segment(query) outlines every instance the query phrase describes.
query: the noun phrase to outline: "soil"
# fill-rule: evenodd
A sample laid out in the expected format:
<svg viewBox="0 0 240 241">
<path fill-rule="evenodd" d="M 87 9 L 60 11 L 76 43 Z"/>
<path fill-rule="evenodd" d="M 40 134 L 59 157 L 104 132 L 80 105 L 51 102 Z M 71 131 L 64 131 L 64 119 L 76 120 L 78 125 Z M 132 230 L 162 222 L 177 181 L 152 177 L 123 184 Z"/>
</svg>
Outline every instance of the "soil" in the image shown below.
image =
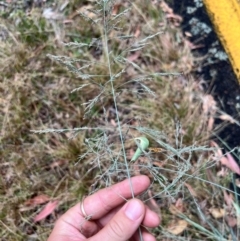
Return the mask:
<svg viewBox="0 0 240 241">
<path fill-rule="evenodd" d="M 206 90 L 213 94 L 220 108 L 225 112 L 233 117 L 238 121 L 240 121 L 240 86 L 235 76 L 231 65 L 215 32 L 201 0 L 174 0 L 170 5 L 175 10 L 173 11 L 183 17 L 182 28 L 184 32 L 190 32 L 192 36 L 190 39 L 192 43 L 202 46 L 194 51 L 194 55 L 199 57 L 208 55 L 207 59 L 204 60 L 204 65 L 201 66 L 194 72 L 198 78 L 203 78 L 207 83 Z M 220 138 L 224 140 L 231 149 L 240 146 L 240 126 L 233 124 L 228 124 L 219 134 Z M 221 123 L 221 120 L 217 120 L 216 124 Z M 218 141 L 220 145 L 222 141 Z"/>
</svg>

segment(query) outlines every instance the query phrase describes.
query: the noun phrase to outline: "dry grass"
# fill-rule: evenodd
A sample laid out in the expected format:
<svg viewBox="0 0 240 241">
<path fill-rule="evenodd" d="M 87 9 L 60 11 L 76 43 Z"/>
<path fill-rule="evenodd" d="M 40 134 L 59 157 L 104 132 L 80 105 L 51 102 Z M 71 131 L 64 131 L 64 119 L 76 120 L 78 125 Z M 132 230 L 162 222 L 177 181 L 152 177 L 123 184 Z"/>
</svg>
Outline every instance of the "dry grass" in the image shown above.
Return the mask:
<svg viewBox="0 0 240 241">
<path fill-rule="evenodd" d="M 116 117 L 111 96 L 107 96 L 84 117 L 84 103 L 95 97 L 99 92 L 94 85 L 89 85 L 84 91 L 71 93 L 73 89 L 86 82 L 68 71 L 66 67 L 52 60 L 47 54 L 77 58 L 83 58 L 88 61 L 103 62 L 105 57 L 101 48 L 85 48 L 81 50 L 63 47 L 62 42 L 76 41 L 91 42 L 92 38 L 101 36 L 101 31 L 92 27 L 76 13 L 77 9 L 83 10 L 83 2 L 76 0 L 66 6 L 62 12 L 59 10 L 64 1 L 58 1 L 56 11 L 61 18 L 57 22 L 45 19 L 38 8 L 32 8 L 28 17 L 24 12 L 15 14 L 3 20 L 1 25 L 8 32 L 8 38 L 0 43 L 0 68 L 2 75 L 0 79 L 1 96 L 0 101 L 1 144 L 0 157 L 0 231 L 1 240 L 46 240 L 56 219 L 70 206 L 80 200 L 83 195 L 105 185 L 97 177 L 108 170 L 107 176 L 115 180 L 116 173 L 110 173 L 111 155 L 118 152 L 120 145 L 118 134 L 116 130 Z M 160 30 L 165 32 L 154 38 L 147 48 L 127 56 L 129 60 L 140 66 L 140 70 L 129 64 L 123 76 L 118 82 L 121 93 L 118 98 L 120 122 L 128 129 L 127 123 L 132 126 L 128 132 L 128 138 L 139 136 L 139 127 L 144 125 L 156 130 L 163 131 L 167 145 L 177 148 L 194 145 L 208 145 L 213 120 L 218 112 L 215 102 L 203 92 L 201 84 L 194 80 L 191 74 L 194 62 L 188 43 L 183 37 L 175 19 L 166 19 L 166 6 L 155 3 L 147 5 L 141 1 L 134 1 L 131 11 L 131 17 L 124 21 L 122 25 L 124 33 L 144 37 Z M 183 207 L 182 212 L 197 223 L 199 217 L 195 210 L 196 205 L 206 200 L 205 211 L 214 205 L 223 206 L 222 189 L 204 181 L 219 183 L 218 178 L 211 178 L 216 172 L 208 166 L 215 165 L 211 161 L 208 152 L 194 152 L 188 164 L 188 171 L 171 186 L 171 182 L 178 174 L 177 166 L 173 167 L 175 154 L 163 147 L 163 152 L 150 156 L 155 163 L 153 169 L 146 168 L 146 159 L 142 158 L 139 165 L 145 167 L 136 170 L 136 166 L 131 167 L 132 175 L 142 171 L 153 178 L 154 171 L 160 172 L 167 178 L 172 190 L 164 194 L 158 183 L 154 182 L 150 195 L 155 195 L 159 206 L 167 210 L 162 213 L 162 227 L 156 230 L 156 236 L 161 240 L 190 240 L 215 239 L 202 231 L 196 232 L 197 227 L 189 224 L 181 236 L 171 235 L 165 231 L 170 222 L 176 220 L 179 213 L 169 210 L 182 197 Z M 98 138 L 99 131 L 93 130 L 84 131 L 72 139 L 70 133 L 61 133 L 33 134 L 31 130 L 51 128 L 57 129 L 82 127 L 80 126 L 111 128 L 104 133 L 108 136 L 101 148 L 107 152 L 101 163 L 101 173 L 91 152 L 88 157 L 78 161 L 79 156 L 85 153 L 90 144 L 84 144 L 85 138 Z M 58 210 L 40 223 L 32 223 L 33 218 L 42 206 L 27 203 L 30 199 L 43 194 L 54 200 L 60 200 Z M 149 88 L 155 91 L 156 97 L 150 98 L 140 91 L 138 85 L 129 82 L 122 90 L 121 85 L 134 76 L 140 76 L 147 72 L 180 73 L 185 74 L 160 76 L 144 82 Z M 106 75 L 106 65 L 90 65 L 85 72 L 98 75 Z M 127 42 L 116 41 L 111 44 L 113 53 L 118 53 L 126 46 Z M 210 230 L 208 223 L 212 222 L 221 226 L 219 222 L 206 213 L 208 221 L 201 221 L 199 225 Z M 128 157 L 133 152 L 134 142 L 128 141 L 126 146 Z M 186 180 L 191 185 L 197 194 L 195 196 L 183 185 Z M 114 72 L 120 70 L 123 66 L 119 63 L 114 65 Z M 156 140 L 150 138 L 151 146 L 159 146 Z M 177 120 L 181 123 L 180 131 L 176 131 Z M 85 1 L 85 6 L 92 7 L 91 1 Z M 112 151 L 108 149 L 109 143 L 114 143 Z M 176 132 L 179 139 L 180 147 L 176 143 Z M 99 78 L 100 85 L 104 82 L 104 78 Z M 116 5 L 116 11 L 124 5 Z M 189 157 L 189 152 L 184 156 L 185 160 Z M 105 112 L 100 108 L 103 104 L 105 108 Z M 139 90 L 134 93 L 130 90 Z M 221 196 L 220 200 L 215 193 Z"/>
</svg>

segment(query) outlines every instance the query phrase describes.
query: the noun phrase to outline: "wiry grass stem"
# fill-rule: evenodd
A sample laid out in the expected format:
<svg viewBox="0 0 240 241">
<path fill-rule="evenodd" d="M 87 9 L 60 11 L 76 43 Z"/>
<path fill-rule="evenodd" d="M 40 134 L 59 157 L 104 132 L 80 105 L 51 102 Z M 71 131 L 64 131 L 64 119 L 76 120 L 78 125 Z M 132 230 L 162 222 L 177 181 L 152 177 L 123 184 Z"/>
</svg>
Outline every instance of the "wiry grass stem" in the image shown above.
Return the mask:
<svg viewBox="0 0 240 241">
<path fill-rule="evenodd" d="M 117 123 L 120 137 L 122 148 L 124 160 L 125 164 L 130 187 L 131 191 L 132 198 L 134 198 L 134 194 L 132 185 L 130 173 L 126 156 L 126 154 L 123 139 L 123 135 L 122 133 L 121 126 L 119 118 L 117 104 L 115 92 L 113 83 L 113 79 L 110 61 L 109 55 L 109 51 L 107 37 L 107 25 L 105 12 L 106 8 L 106 2 L 105 0 L 103 1 L 104 9 L 104 36 L 105 48 L 107 59 L 108 68 L 109 72 L 111 87 L 111 89 L 113 97 L 114 105 L 116 112 Z M 143 241 L 142 233 L 140 228 L 138 228 L 139 236 L 141 241 Z"/>
<path fill-rule="evenodd" d="M 124 160 L 126 168 L 128 178 L 132 196 L 132 198 L 134 198 L 133 187 L 132 188 L 131 178 L 126 155 L 124 144 L 122 131 L 118 113 L 118 109 L 117 104 L 115 91 L 113 83 L 113 77 L 112 72 L 109 55 L 109 51 L 107 33 L 107 27 L 106 16 L 105 14 L 107 1 L 104 0 L 103 3 L 104 9 L 104 39 L 105 45 L 104 43 L 107 59 L 108 69 L 110 78 L 111 88 L 112 93 L 113 97 L 114 105 L 116 112 L 117 123 L 120 137 L 123 153 Z"/>
</svg>

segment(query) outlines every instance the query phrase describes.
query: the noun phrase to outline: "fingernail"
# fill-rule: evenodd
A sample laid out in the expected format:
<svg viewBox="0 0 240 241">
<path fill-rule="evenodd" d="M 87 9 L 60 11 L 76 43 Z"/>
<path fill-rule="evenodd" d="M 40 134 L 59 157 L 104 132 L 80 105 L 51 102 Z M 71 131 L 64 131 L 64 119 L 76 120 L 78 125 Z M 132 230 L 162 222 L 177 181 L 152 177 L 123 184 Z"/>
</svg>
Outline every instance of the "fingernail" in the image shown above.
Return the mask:
<svg viewBox="0 0 240 241">
<path fill-rule="evenodd" d="M 128 218 L 134 221 L 138 219 L 143 213 L 143 212 L 142 208 L 143 209 L 141 205 L 138 201 L 134 200 L 132 200 L 128 202 L 125 208 L 125 213 Z"/>
</svg>

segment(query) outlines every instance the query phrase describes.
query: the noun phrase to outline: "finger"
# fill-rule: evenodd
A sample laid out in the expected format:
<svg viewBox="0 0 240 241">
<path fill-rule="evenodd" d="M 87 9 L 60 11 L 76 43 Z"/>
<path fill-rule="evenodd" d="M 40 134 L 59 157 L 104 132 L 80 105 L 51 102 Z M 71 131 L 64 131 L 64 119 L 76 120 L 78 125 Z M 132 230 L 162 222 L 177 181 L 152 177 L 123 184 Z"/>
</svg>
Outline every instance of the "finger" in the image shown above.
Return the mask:
<svg viewBox="0 0 240 241">
<path fill-rule="evenodd" d="M 129 186 L 129 180 L 125 180 L 108 188 L 101 190 L 94 194 L 84 199 L 84 209 L 87 215 L 93 215 L 92 220 L 100 218 L 110 211 L 112 209 L 116 207 L 125 202 L 124 198 L 127 199 L 131 197 L 131 190 Z M 68 210 L 64 215 L 62 215 L 58 223 L 58 227 L 62 225 L 63 229 L 66 224 L 71 226 L 79 231 L 87 229 L 90 230 L 91 222 L 87 222 L 83 214 L 80 209 L 80 204 L 78 203 L 73 207 Z M 131 178 L 132 188 L 133 186 L 134 195 L 138 195 L 147 189 L 150 185 L 150 181 L 148 177 L 141 175 L 143 176 L 138 176 Z M 87 226 L 85 229 L 85 224 Z M 96 228 L 94 226 L 94 231 Z"/>
<path fill-rule="evenodd" d="M 146 208 L 146 213 L 142 224 L 147 227 L 149 228 L 153 228 L 158 226 L 160 223 L 160 218 L 157 213 L 156 213 L 147 207 Z"/>
<path fill-rule="evenodd" d="M 143 220 L 141 224 L 141 233 L 144 241 L 154 241 L 156 240 L 153 235 L 149 233 L 145 227 L 150 228 L 157 227 L 160 223 L 160 219 L 158 215 L 147 206 L 145 204 L 145 215 Z M 98 221 L 99 225 L 103 227 L 107 225 L 113 217 L 120 209 L 120 207 L 113 209 L 109 214 L 108 214 Z M 138 230 L 133 236 L 134 237 L 130 240 L 133 241 L 140 241 L 139 232 Z"/>
<path fill-rule="evenodd" d="M 144 226 L 150 228 L 157 227 L 160 223 L 160 219 L 158 215 L 153 211 L 151 210 L 145 205 L 146 211 L 142 224 Z M 119 207 L 114 209 L 98 221 L 98 222 L 102 227 L 106 225 L 113 217 L 119 210 L 122 207 Z"/>
<path fill-rule="evenodd" d="M 80 223 L 79 228 L 80 226 L 80 230 L 74 226 L 70 223 L 68 223 L 68 219 L 63 217 L 64 218 L 61 217 L 56 223 L 52 232 L 47 241 L 76 241 L 76 240 L 80 241 L 92 236 L 96 233 L 98 232 L 99 228 L 97 224 L 93 222 L 91 222 L 84 220 L 84 223 Z"/>
<path fill-rule="evenodd" d="M 130 185 L 129 179 L 127 179 L 119 183 L 107 188 L 103 189 L 92 195 L 87 197 L 84 201 L 84 208 L 86 213 L 92 217 L 92 220 L 98 219 L 105 215 L 114 208 L 122 204 L 128 199 L 132 197 L 132 193 Z M 137 176 L 130 179 L 134 195 L 135 196 L 141 193 L 146 190 L 149 186 L 150 185 L 150 181 L 148 177 L 146 176 Z"/>
<path fill-rule="evenodd" d="M 137 230 L 143 220 L 146 211 L 145 206 L 140 200 L 136 199 L 132 199 L 123 206 L 103 229 L 94 236 L 88 240 L 93 241 L 97 241 L 101 240 L 108 241 L 125 241 L 132 237 Z"/>
<path fill-rule="evenodd" d="M 142 226 L 140 230 L 142 239 L 140 239 L 140 235 L 138 229 L 137 231 L 130 240 L 131 241 L 137 241 L 141 240 L 148 241 L 156 241 L 156 238 L 150 233 L 149 232 L 149 231 L 144 228 L 142 228 Z"/>
</svg>

